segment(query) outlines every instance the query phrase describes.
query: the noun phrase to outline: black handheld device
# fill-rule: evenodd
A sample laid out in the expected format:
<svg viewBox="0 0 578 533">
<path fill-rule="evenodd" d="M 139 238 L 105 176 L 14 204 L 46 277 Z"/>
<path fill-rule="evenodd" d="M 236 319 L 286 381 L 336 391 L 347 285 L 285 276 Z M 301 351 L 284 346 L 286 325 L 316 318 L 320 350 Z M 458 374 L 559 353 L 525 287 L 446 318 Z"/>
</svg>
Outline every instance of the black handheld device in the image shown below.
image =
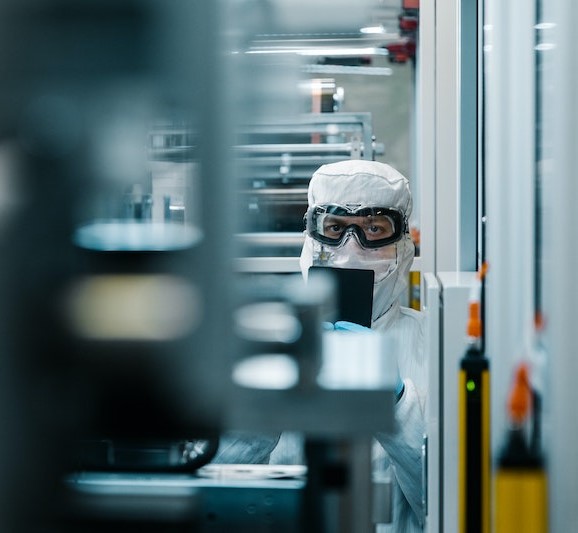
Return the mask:
<svg viewBox="0 0 578 533">
<path fill-rule="evenodd" d="M 334 278 L 337 289 L 337 304 L 336 314 L 334 321 L 349 321 L 370 328 L 372 315 L 373 301 L 373 293 L 374 279 L 375 275 L 373 270 L 359 269 L 336 268 L 321 266 L 312 266 L 309 270 L 309 276 L 313 276 L 320 272 L 325 272 L 330 274 Z"/>
</svg>

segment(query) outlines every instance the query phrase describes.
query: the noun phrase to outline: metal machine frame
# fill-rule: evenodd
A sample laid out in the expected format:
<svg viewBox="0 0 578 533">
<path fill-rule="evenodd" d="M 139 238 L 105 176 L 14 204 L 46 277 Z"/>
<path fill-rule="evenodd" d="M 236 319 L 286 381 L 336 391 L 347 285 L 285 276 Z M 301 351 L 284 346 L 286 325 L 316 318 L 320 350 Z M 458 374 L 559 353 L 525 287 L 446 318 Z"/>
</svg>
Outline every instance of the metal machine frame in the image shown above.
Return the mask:
<svg viewBox="0 0 578 533">
<path fill-rule="evenodd" d="M 305 113 L 295 119 L 279 119 L 273 122 L 261 123 L 243 126 L 242 138 L 260 138 L 259 142 L 237 145 L 235 160 L 242 169 L 239 195 L 248 196 L 258 210 L 258 202 L 289 203 L 299 203 L 304 206 L 303 215 L 307 205 L 307 187 L 310 178 L 315 169 L 321 165 L 345 159 L 373 159 L 384 152 L 384 147 L 374 140 L 371 113 Z M 298 257 L 303 243 L 303 232 L 248 232 L 237 235 L 241 245 L 250 251 L 236 260 L 237 271 L 249 273 L 286 273 L 299 271 Z M 307 136 L 310 141 L 300 143 L 274 142 L 280 138 L 296 135 Z"/>
</svg>

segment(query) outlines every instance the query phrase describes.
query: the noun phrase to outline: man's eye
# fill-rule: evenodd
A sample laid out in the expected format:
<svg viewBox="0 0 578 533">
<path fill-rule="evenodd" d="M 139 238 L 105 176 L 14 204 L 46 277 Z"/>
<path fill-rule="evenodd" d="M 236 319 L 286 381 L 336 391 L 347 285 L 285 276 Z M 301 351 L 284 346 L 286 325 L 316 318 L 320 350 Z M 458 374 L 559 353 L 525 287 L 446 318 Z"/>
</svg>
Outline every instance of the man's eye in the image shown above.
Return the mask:
<svg viewBox="0 0 578 533">
<path fill-rule="evenodd" d="M 384 233 L 384 229 L 382 226 L 374 225 L 369 225 L 367 226 L 366 227 L 366 232 L 374 234 L 379 234 Z"/>
<path fill-rule="evenodd" d="M 329 224 L 324 226 L 324 233 L 334 233 L 332 234 L 340 233 L 342 230 L 342 225 L 340 224 Z"/>
<path fill-rule="evenodd" d="M 375 237 L 382 238 L 390 237 L 393 233 L 391 226 L 375 225 L 369 225 L 366 229 L 366 233 Z"/>
</svg>

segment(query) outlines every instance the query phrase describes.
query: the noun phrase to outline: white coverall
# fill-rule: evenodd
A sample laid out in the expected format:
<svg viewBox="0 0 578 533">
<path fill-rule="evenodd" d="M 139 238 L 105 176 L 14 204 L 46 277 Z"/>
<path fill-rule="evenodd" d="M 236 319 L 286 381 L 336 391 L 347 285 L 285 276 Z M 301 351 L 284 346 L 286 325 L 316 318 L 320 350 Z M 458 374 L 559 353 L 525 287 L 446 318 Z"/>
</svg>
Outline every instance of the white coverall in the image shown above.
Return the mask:
<svg viewBox="0 0 578 533">
<path fill-rule="evenodd" d="M 425 430 L 424 414 L 427 379 L 427 367 L 423 342 L 422 315 L 418 312 L 400 306 L 399 298 L 407 288 L 408 275 L 414 256 L 414 245 L 408 233 L 404 233 L 400 241 L 380 249 L 362 250 L 355 238 L 350 237 L 343 249 L 332 256 L 331 246 L 322 245 L 307 234 L 300 260 L 301 269 L 305 277 L 310 266 L 318 263 L 321 249 L 325 250 L 323 257 L 331 256 L 322 264 L 347 268 L 372 268 L 376 271 L 372 320 L 372 330 L 387 330 L 396 336 L 399 349 L 397 356 L 399 372 L 404 384 L 403 394 L 394 408 L 398 430 L 394 435 L 376 433 L 376 439 L 381 445 L 375 461 L 380 469 L 389 468 L 394 477 L 393 525 L 380 528 L 380 531 L 409 532 L 421 532 L 425 518 L 422 500 L 422 476 L 423 472 L 422 447 Z M 308 197 L 309 206 L 329 204 L 397 208 L 409 218 L 413 206 L 408 180 L 389 165 L 367 160 L 348 160 L 322 166 L 314 174 L 309 184 Z M 394 260 L 375 260 L 385 248 L 390 248 L 388 257 L 394 256 Z"/>
</svg>

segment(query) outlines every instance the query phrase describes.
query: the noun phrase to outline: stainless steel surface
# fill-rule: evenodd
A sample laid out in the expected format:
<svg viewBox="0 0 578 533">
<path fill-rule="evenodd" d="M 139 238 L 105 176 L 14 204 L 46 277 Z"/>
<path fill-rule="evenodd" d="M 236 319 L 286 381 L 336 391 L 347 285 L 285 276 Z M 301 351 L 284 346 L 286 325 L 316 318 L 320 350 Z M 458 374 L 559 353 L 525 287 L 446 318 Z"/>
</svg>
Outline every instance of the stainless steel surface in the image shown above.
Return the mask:
<svg viewBox="0 0 578 533">
<path fill-rule="evenodd" d="M 280 200 L 285 202 L 290 201 L 301 201 L 307 197 L 307 188 L 296 187 L 288 188 L 283 188 L 279 187 L 275 188 L 266 188 L 256 187 L 248 191 L 243 191 L 249 194 L 259 197 L 261 196 L 277 198 Z M 310 176 L 306 177 L 310 179 Z"/>
<path fill-rule="evenodd" d="M 296 273 L 300 272 L 299 259 L 298 255 L 293 257 L 251 257 L 237 258 L 234 263 L 236 272 L 247 274 L 279 274 Z"/>
<path fill-rule="evenodd" d="M 162 519 L 169 525 L 176 520 L 189 525 L 190 530 L 200 533 L 253 533 L 257 531 L 268 533 L 302 533 L 301 508 L 306 469 L 302 466 L 238 465 L 211 465 L 199 471 L 197 475 L 167 475 L 88 473 L 77 474 L 68 478 L 66 483 L 71 499 L 78 506 L 80 502 L 85 517 L 115 516 L 129 523 L 139 519 L 149 524 Z M 159 530 L 163 530 L 161 522 Z"/>
<path fill-rule="evenodd" d="M 237 151 L 244 154 L 268 154 L 275 153 L 308 154 L 315 154 L 338 153 L 351 155 L 360 145 L 362 150 L 366 149 L 365 146 L 354 143 L 325 143 L 323 144 L 258 144 L 241 146 L 237 146 Z"/>
<path fill-rule="evenodd" d="M 299 255 L 291 257 L 274 257 L 270 256 L 254 257 L 243 257 L 235 259 L 235 271 L 241 273 L 296 273 L 301 272 L 299 262 Z M 412 271 L 421 271 L 421 261 L 417 256 L 412 263 Z"/>
<path fill-rule="evenodd" d="M 244 157 L 241 153 L 236 159 L 239 163 L 252 165 L 254 177 L 271 177 L 270 175 L 264 174 L 262 169 L 266 166 L 279 169 L 279 175 L 283 176 L 288 165 L 290 166 L 292 176 L 306 180 L 311 177 L 311 170 L 323 164 L 327 164 L 341 160 L 344 157 L 337 155 L 328 155 L 322 154 L 308 155 L 281 153 L 283 154 L 273 156 L 263 155 L 257 158 Z"/>
<path fill-rule="evenodd" d="M 304 234 L 295 232 L 261 232 L 257 233 L 238 234 L 236 237 L 241 244 L 249 244 L 255 246 L 269 246 L 273 245 L 278 246 L 287 246 L 291 247 L 295 246 L 302 247 L 304 240 Z"/>
<path fill-rule="evenodd" d="M 195 526 L 194 531 L 229 533 L 235 531 L 251 533 L 258 531 L 285 533 L 303 533 L 303 500 L 306 489 L 308 470 L 304 465 L 228 465 L 207 465 L 193 475 L 87 473 L 79 473 L 68 477 L 65 482 L 70 497 L 86 516 L 114 515 L 128 519 L 143 518 L 172 521 L 183 518 Z M 378 484 L 369 477 L 369 440 L 341 441 L 324 456 L 335 464 L 341 464 L 348 470 L 351 482 L 340 490 L 320 491 L 317 497 L 323 508 L 324 520 L 330 533 L 372 531 L 372 524 L 391 522 L 391 481 L 383 478 Z"/>
<path fill-rule="evenodd" d="M 261 430 L 265 428 L 278 431 L 289 430 L 303 431 L 312 435 L 334 437 L 356 434 L 361 435 L 377 431 L 390 432 L 394 430 L 393 409 L 395 401 L 394 390 L 354 391 L 345 391 L 317 389 L 308 394 L 301 394 L 292 390 L 281 391 L 246 389 L 238 387 L 232 393 L 233 402 L 226 418 L 226 424 L 232 428 L 242 428 L 252 430 Z M 374 409 L 377 404 L 381 409 Z"/>
</svg>

